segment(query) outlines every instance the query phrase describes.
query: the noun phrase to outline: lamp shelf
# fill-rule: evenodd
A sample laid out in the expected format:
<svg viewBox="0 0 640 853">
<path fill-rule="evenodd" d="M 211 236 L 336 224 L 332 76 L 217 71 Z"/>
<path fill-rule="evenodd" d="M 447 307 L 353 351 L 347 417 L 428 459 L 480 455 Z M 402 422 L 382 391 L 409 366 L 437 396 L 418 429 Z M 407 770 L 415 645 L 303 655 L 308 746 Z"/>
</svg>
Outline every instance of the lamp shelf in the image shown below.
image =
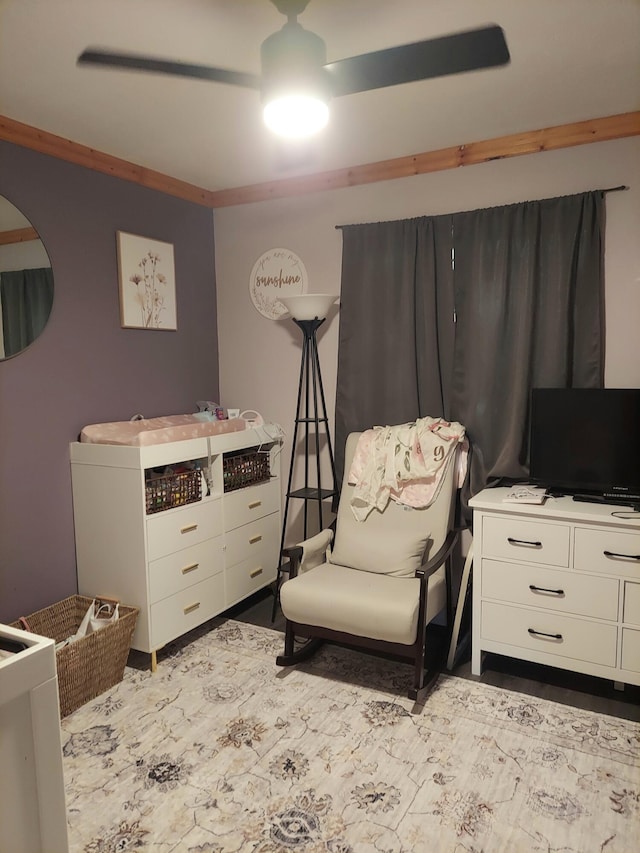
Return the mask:
<svg viewBox="0 0 640 853">
<path fill-rule="evenodd" d="M 323 500 L 332 497 L 338 493 L 333 489 L 314 488 L 306 487 L 288 493 L 287 497 L 294 498 L 299 498 L 305 500 Z"/>
</svg>

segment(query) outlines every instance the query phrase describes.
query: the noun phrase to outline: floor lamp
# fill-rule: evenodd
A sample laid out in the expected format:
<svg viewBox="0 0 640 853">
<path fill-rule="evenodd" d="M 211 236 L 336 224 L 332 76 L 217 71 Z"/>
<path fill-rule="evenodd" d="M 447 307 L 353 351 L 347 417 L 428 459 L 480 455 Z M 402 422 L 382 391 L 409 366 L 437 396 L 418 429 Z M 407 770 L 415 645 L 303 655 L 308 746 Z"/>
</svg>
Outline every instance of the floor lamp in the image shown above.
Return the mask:
<svg viewBox="0 0 640 853">
<path fill-rule="evenodd" d="M 280 563 L 272 613 L 272 622 L 275 618 L 282 575 L 287 573 L 288 565 L 281 562 L 285 541 L 290 499 L 304 500 L 304 539 L 308 538 L 309 502 L 316 504 L 318 513 L 318 530 L 323 530 L 323 501 L 337 494 L 336 472 L 327 416 L 326 405 L 317 347 L 316 331 L 325 322 L 327 313 L 336 300 L 336 295 L 320 294 L 304 294 L 280 299 L 288 310 L 290 317 L 303 333 L 303 341 L 295 420 L 280 547 Z M 332 479 L 329 488 L 323 488 L 322 483 L 319 451 L 319 441 L 322 428 L 325 430 L 331 468 Z M 293 477 L 298 439 L 301 430 L 304 434 L 304 487 L 292 490 Z M 312 472 L 310 440 L 313 434 L 315 450 L 315 476 Z"/>
</svg>

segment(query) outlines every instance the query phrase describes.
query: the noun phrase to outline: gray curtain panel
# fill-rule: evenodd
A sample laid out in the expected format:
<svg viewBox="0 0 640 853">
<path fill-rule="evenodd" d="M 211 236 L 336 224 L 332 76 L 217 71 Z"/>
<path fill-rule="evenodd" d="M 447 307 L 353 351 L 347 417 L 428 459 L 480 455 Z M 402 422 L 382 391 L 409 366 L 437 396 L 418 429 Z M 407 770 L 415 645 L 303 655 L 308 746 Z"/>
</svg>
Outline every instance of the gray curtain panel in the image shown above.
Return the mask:
<svg viewBox="0 0 640 853">
<path fill-rule="evenodd" d="M 455 218 L 455 298 L 457 313 L 450 416 L 466 426 L 473 450 L 467 498 L 500 479 L 526 479 L 529 472 L 528 426 L 531 387 L 600 387 L 603 383 L 604 356 L 603 193 L 587 193 L 576 196 L 551 199 L 459 214 Z"/>
<path fill-rule="evenodd" d="M 342 477 L 344 443 L 349 432 L 374 426 L 401 423 L 425 416 L 443 416 L 466 425 L 472 445 L 470 475 L 463 499 L 501 478 L 522 479 L 528 475 L 528 413 L 530 390 L 533 386 L 597 387 L 603 384 L 604 348 L 603 319 L 603 193 L 592 193 L 451 215 L 343 227 L 343 254 L 335 434 L 337 474 Z"/>
<path fill-rule="evenodd" d="M 428 414 L 443 415 L 446 391 L 441 377 L 450 373 L 453 332 L 450 217 L 435 217 L 344 227 L 336 411 L 335 458 L 338 483 L 343 475 L 345 441 L 348 433 L 380 425 L 403 423 Z M 436 279 L 449 285 L 436 287 Z"/>
<path fill-rule="evenodd" d="M 2 311 L 5 356 L 14 355 L 30 344 L 40 333 L 46 324 L 51 310 L 53 299 L 53 276 L 51 268 L 39 268 L 4 272 L 0 273 L 0 299 Z"/>
</svg>

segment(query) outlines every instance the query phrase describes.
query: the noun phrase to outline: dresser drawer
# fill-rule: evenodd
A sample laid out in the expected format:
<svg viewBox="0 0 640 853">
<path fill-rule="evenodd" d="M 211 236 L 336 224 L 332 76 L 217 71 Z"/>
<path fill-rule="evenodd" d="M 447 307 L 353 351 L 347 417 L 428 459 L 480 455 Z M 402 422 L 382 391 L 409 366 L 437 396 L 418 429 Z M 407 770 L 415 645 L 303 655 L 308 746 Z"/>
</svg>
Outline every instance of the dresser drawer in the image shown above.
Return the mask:
<svg viewBox="0 0 640 853">
<path fill-rule="evenodd" d="M 640 672 L 640 631 L 624 628 L 622 631 L 622 668 L 634 672 Z"/>
<path fill-rule="evenodd" d="M 482 560 L 482 597 L 517 604 L 523 604 L 569 614 L 588 616 L 615 621 L 618 615 L 618 603 L 619 581 L 613 578 L 589 576 L 570 571 L 548 569 L 532 565 L 514 564 L 489 560 Z"/>
<path fill-rule="evenodd" d="M 227 567 L 249 558 L 261 561 L 270 557 L 274 564 L 277 562 L 277 551 L 279 543 L 279 513 L 272 514 L 235 529 L 225 535 L 225 563 Z"/>
<path fill-rule="evenodd" d="M 483 552 L 488 556 L 565 567 L 569 567 L 570 529 L 568 525 L 528 521 L 512 517 L 488 517 L 483 518 Z"/>
<path fill-rule="evenodd" d="M 277 573 L 277 560 L 273 560 L 273 555 L 262 554 L 268 558 L 263 560 L 259 555 L 255 555 L 248 559 L 227 568 L 225 572 L 226 584 L 227 608 L 275 580 Z"/>
<path fill-rule="evenodd" d="M 616 657 L 617 627 L 554 613 L 548 613 L 489 602 L 482 602 L 482 638 L 488 640 L 538 652 L 605 666 L 615 667 Z"/>
<path fill-rule="evenodd" d="M 221 534 L 222 530 L 222 518 L 221 501 L 217 499 L 209 499 L 186 506 L 174 511 L 169 511 L 147 518 L 147 536 L 148 560 L 152 561 Z"/>
<path fill-rule="evenodd" d="M 574 567 L 579 570 L 609 573 L 633 577 L 640 579 L 640 532 L 620 532 L 613 530 L 593 528 L 575 528 Z"/>
<path fill-rule="evenodd" d="M 151 646 L 156 649 L 161 647 L 170 641 L 196 627 L 225 609 L 224 596 L 224 573 L 220 573 L 158 602 L 151 606 Z"/>
<path fill-rule="evenodd" d="M 274 479 L 269 482 L 237 490 L 224 495 L 224 528 L 228 531 L 269 514 L 280 510 L 280 480 Z"/>
<path fill-rule="evenodd" d="M 629 624 L 640 626 L 640 583 L 633 583 L 625 580 L 624 587 L 623 622 Z"/>
<path fill-rule="evenodd" d="M 149 580 L 150 600 L 152 604 L 159 601 L 220 572 L 224 570 L 223 537 L 219 536 L 176 552 L 167 556 L 151 562 L 149 566 Z"/>
</svg>

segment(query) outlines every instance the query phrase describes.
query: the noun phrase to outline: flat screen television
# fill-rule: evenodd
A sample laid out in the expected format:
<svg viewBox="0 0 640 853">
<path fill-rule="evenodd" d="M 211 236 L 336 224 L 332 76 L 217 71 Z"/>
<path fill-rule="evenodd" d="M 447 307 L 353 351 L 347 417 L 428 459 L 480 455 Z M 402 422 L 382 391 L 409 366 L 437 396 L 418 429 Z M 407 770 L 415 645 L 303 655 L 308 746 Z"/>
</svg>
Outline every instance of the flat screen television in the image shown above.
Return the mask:
<svg viewBox="0 0 640 853">
<path fill-rule="evenodd" d="M 533 388 L 531 399 L 530 442 L 530 480 L 538 485 L 546 487 L 551 494 L 568 494 L 579 500 L 593 500 L 632 506 L 640 510 L 640 389 Z"/>
</svg>

